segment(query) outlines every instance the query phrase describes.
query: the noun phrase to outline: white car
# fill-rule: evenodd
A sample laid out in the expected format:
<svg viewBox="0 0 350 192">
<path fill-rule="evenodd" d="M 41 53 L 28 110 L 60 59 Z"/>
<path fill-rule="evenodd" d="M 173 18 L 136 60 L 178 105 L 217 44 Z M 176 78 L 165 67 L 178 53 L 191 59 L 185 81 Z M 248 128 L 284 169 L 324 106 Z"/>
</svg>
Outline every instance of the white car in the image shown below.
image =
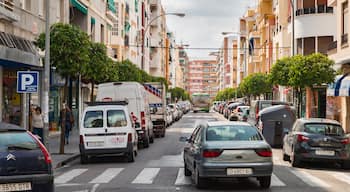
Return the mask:
<svg viewBox="0 0 350 192">
<path fill-rule="evenodd" d="M 180 120 L 179 119 L 179 115 L 180 117 L 179 112 L 177 109 L 176 104 L 168 104 L 168 106 L 171 110 L 173 117 L 174 121 Z"/>
<path fill-rule="evenodd" d="M 166 121 L 167 119 L 166 123 L 168 127 L 169 126 L 174 122 L 172 113 L 170 108 L 168 107 L 167 106 L 166 113 Z"/>
<path fill-rule="evenodd" d="M 84 164 L 88 162 L 90 156 L 111 155 L 124 155 L 128 162 L 134 162 L 137 152 L 138 136 L 135 128 L 128 113 L 127 103 L 117 102 L 96 102 L 86 108 L 83 114 L 80 126 L 80 142 L 79 146 L 80 150 L 81 163 Z"/>
<path fill-rule="evenodd" d="M 238 121 L 244 121 L 247 119 L 244 119 L 244 115 L 246 115 L 246 111 L 250 109 L 250 106 L 239 106 L 236 108 L 237 118 L 238 116 Z M 246 116 L 245 118 L 247 118 Z"/>
</svg>

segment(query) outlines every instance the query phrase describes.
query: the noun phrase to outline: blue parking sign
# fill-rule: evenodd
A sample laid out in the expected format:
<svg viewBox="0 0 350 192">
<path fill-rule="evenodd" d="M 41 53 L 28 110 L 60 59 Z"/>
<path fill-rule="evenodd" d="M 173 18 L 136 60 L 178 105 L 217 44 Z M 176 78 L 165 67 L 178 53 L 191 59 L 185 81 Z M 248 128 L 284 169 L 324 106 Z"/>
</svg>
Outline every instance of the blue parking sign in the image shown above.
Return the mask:
<svg viewBox="0 0 350 192">
<path fill-rule="evenodd" d="M 17 71 L 17 92 L 20 93 L 34 93 L 38 92 L 39 76 L 39 72 L 35 71 Z"/>
</svg>

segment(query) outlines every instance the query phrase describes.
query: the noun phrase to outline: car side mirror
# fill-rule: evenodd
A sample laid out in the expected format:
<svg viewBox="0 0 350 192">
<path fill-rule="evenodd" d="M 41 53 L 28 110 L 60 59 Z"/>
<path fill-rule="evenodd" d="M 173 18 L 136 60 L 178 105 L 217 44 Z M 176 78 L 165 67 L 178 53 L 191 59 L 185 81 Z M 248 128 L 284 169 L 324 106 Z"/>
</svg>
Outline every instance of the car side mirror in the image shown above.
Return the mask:
<svg viewBox="0 0 350 192">
<path fill-rule="evenodd" d="M 184 136 L 181 136 L 179 139 L 180 142 L 189 142 L 189 138 Z"/>
</svg>

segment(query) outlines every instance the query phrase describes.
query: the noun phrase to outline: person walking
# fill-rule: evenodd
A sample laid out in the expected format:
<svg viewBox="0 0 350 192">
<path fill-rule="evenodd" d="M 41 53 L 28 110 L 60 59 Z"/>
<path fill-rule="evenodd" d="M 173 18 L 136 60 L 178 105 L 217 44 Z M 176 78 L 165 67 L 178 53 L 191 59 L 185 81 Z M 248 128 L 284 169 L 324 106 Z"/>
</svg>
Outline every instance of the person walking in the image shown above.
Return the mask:
<svg viewBox="0 0 350 192">
<path fill-rule="evenodd" d="M 32 112 L 32 119 L 31 123 L 33 128 L 33 134 L 34 134 L 40 137 L 41 138 L 39 138 L 42 143 L 44 142 L 43 131 L 44 125 L 42 112 L 40 107 L 36 107 Z"/>
<path fill-rule="evenodd" d="M 62 110 L 60 111 L 59 124 L 61 127 L 61 131 L 64 131 L 65 139 L 65 144 L 69 144 L 69 137 L 70 131 L 71 131 L 74 124 L 74 119 L 73 114 L 70 108 L 64 103 L 62 107 Z"/>
</svg>

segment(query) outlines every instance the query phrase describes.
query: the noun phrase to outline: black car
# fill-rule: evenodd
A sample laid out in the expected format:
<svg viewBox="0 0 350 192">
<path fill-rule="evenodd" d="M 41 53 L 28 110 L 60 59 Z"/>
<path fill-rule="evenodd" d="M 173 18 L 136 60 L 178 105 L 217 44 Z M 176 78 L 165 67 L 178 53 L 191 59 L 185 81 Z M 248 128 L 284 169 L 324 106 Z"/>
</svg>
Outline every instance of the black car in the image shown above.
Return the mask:
<svg viewBox="0 0 350 192">
<path fill-rule="evenodd" d="M 46 192 L 54 191 L 54 179 L 52 167 L 52 161 L 49 153 L 43 144 L 39 141 L 37 137 L 33 135 L 25 129 L 18 126 L 4 123 L 0 123 L 0 191 L 23 191 Z"/>
<path fill-rule="evenodd" d="M 292 130 L 284 137 L 283 146 L 283 160 L 290 160 L 293 167 L 299 166 L 302 161 L 312 161 L 333 162 L 340 163 L 344 169 L 350 169 L 350 139 L 344 133 L 344 131 L 339 122 L 333 120 L 313 118 L 307 119 L 302 118 L 297 120 L 294 124 Z"/>
</svg>

